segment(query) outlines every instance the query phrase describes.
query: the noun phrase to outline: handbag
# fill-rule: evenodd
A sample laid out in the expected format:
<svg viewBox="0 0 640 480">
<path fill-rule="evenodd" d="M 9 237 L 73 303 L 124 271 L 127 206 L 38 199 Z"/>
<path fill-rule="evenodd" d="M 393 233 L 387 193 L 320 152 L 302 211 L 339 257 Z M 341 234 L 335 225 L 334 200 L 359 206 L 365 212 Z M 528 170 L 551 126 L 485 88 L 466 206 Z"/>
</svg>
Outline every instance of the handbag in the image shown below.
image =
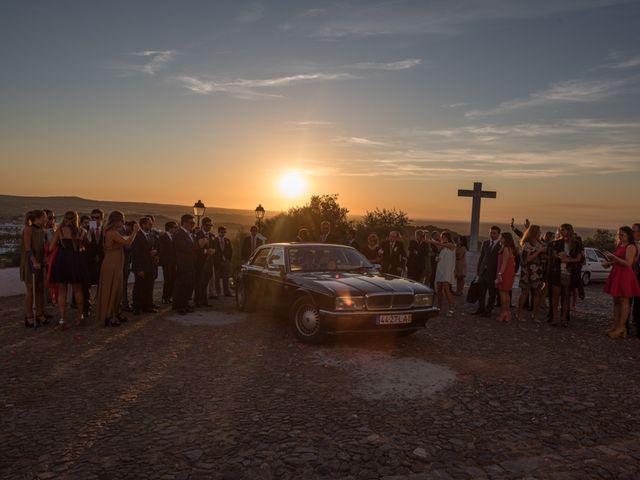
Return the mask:
<svg viewBox="0 0 640 480">
<path fill-rule="evenodd" d="M 480 287 L 481 289 L 480 283 L 476 277 L 470 284 L 467 292 L 466 301 L 469 303 L 475 303 L 479 300 L 480 294 Z"/>
</svg>

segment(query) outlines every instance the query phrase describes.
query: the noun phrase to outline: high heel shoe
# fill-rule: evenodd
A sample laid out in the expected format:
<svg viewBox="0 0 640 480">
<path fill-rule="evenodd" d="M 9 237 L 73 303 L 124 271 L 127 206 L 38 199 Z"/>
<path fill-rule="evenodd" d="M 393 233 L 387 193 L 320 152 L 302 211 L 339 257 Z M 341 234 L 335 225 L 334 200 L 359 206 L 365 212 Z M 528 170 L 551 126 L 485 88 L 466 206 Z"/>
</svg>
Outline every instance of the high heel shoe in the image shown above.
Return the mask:
<svg viewBox="0 0 640 480">
<path fill-rule="evenodd" d="M 607 334 L 608 337 L 613 339 L 618 338 L 626 338 L 627 334 L 626 328 L 621 330 L 614 330 L 608 333 Z"/>
<path fill-rule="evenodd" d="M 104 322 L 105 327 L 116 327 L 121 325 L 120 321 L 112 319 L 113 318 L 106 318 Z"/>
<path fill-rule="evenodd" d="M 512 318 L 512 315 L 510 311 L 506 311 L 504 315 L 504 322 L 511 322 Z"/>
<path fill-rule="evenodd" d="M 129 319 L 125 316 L 121 314 L 117 314 L 119 315 L 116 315 L 116 319 L 121 323 L 127 322 L 128 320 Z"/>
<path fill-rule="evenodd" d="M 37 324 L 34 319 L 34 317 L 29 317 L 25 316 L 24 319 L 24 326 L 27 328 L 37 328 Z"/>
</svg>

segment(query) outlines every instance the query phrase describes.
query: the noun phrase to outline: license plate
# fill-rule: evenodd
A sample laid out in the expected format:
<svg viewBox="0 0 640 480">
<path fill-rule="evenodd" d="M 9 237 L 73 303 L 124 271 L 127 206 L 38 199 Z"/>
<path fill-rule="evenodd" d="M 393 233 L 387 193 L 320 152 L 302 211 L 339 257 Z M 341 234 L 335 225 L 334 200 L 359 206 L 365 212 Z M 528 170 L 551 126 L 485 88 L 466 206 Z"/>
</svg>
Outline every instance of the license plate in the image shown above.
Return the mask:
<svg viewBox="0 0 640 480">
<path fill-rule="evenodd" d="M 386 314 L 384 315 L 378 315 L 376 319 L 376 324 L 381 325 L 404 324 L 412 322 L 412 314 Z"/>
</svg>

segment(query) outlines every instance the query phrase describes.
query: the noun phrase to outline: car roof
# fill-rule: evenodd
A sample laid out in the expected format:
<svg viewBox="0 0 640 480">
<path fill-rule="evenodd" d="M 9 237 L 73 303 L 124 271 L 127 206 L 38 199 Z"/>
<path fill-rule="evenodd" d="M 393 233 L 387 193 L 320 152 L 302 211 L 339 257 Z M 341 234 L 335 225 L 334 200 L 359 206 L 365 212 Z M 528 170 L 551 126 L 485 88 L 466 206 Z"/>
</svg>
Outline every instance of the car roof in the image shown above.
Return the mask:
<svg viewBox="0 0 640 480">
<path fill-rule="evenodd" d="M 307 242 L 280 242 L 276 243 L 269 243 L 260 247 L 286 246 L 299 246 L 322 247 L 332 247 L 353 248 L 347 245 L 337 244 L 332 244 L 317 242 L 313 243 Z"/>
</svg>

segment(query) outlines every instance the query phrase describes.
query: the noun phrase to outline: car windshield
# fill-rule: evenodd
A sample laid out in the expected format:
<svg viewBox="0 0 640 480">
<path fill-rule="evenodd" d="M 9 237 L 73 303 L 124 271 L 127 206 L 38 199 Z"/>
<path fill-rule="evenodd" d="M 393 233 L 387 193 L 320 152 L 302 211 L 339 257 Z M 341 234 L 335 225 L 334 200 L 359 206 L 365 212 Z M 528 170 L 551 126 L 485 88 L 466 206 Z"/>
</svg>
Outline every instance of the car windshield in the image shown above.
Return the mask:
<svg viewBox="0 0 640 480">
<path fill-rule="evenodd" d="M 359 269 L 366 270 L 374 268 L 365 257 L 353 248 L 334 246 L 300 246 L 288 248 L 288 258 L 291 272 L 324 271 L 342 271 L 357 270 Z"/>
</svg>

